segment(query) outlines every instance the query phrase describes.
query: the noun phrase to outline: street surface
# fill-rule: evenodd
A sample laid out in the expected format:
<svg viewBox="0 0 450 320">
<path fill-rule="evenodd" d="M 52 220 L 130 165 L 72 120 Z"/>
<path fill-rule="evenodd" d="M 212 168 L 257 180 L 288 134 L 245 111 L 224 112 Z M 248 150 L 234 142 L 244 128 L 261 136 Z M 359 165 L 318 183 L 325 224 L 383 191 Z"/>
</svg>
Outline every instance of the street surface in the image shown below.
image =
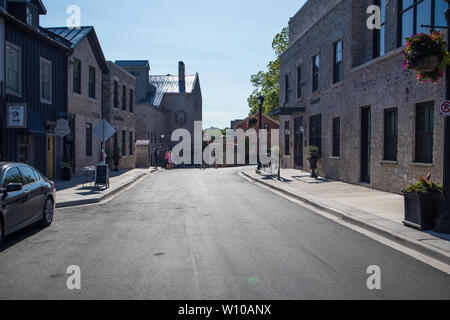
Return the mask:
<svg viewBox="0 0 450 320">
<path fill-rule="evenodd" d="M 450 276 L 408 256 L 244 180 L 236 174 L 238 168 L 202 170 L 196 169 L 166 171 L 148 176 L 110 201 L 103 204 L 56 210 L 54 224 L 44 231 L 35 225 L 9 237 L 0 248 L 0 299 L 264 299 L 450 299 Z M 81 290 L 67 290 L 67 268 L 73 264 L 81 268 Z M 373 265 L 381 267 L 381 291 L 367 289 L 367 268 Z"/>
</svg>

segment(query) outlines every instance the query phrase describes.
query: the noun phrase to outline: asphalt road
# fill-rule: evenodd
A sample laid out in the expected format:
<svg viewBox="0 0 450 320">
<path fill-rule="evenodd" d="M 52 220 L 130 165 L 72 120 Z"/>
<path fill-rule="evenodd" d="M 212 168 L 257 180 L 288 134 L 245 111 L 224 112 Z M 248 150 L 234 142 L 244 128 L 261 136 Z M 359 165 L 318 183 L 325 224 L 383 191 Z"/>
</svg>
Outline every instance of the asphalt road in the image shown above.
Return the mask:
<svg viewBox="0 0 450 320">
<path fill-rule="evenodd" d="M 54 225 L 44 230 L 34 226 L 10 236 L 0 250 L 0 299 L 294 299 L 450 299 L 450 276 L 276 195 L 243 179 L 236 174 L 236 169 L 202 170 L 195 169 L 163 172 L 150 175 L 106 204 L 57 210 Z M 81 290 L 69 291 L 66 286 L 66 268 L 74 264 L 81 268 Z M 368 291 L 366 269 L 373 264 L 381 268 L 382 290 Z"/>
</svg>

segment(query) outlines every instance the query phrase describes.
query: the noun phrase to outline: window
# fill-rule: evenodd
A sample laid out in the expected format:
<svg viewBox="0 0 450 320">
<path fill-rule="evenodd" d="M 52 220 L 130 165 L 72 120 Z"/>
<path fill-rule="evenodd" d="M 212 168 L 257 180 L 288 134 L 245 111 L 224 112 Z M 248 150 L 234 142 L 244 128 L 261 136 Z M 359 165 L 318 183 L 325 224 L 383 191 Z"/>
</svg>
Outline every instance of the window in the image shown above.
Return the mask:
<svg viewBox="0 0 450 320">
<path fill-rule="evenodd" d="M 373 2 L 381 8 L 381 26 L 379 30 L 375 29 L 374 31 L 374 35 L 373 58 L 376 58 L 385 54 L 385 48 L 386 16 L 386 0 L 376 0 Z"/>
<path fill-rule="evenodd" d="M 115 108 L 119 108 L 119 104 L 118 91 L 119 90 L 118 87 L 119 86 L 118 81 L 114 81 L 114 106 Z"/>
<path fill-rule="evenodd" d="M 290 123 L 291 122 L 287 121 L 285 123 L 285 156 L 291 155 L 290 154 Z"/>
<path fill-rule="evenodd" d="M 299 66 L 297 68 L 297 99 L 300 99 L 302 96 L 302 68 L 303 67 Z"/>
<path fill-rule="evenodd" d="M 90 66 L 89 67 L 89 97 L 93 99 L 97 98 L 96 97 L 96 70 L 94 67 Z"/>
<path fill-rule="evenodd" d="M 26 18 L 27 24 L 32 25 L 33 25 L 33 14 L 31 8 L 27 6 L 26 9 Z"/>
<path fill-rule="evenodd" d="M 134 112 L 134 90 L 132 89 L 130 89 L 130 106 L 129 110 L 131 114 L 132 113 Z"/>
<path fill-rule="evenodd" d="M 313 92 L 315 92 L 319 90 L 319 75 L 320 65 L 319 56 L 317 55 L 312 58 L 312 77 L 313 81 L 312 84 L 312 88 Z"/>
<path fill-rule="evenodd" d="M 30 164 L 32 161 L 32 157 L 33 155 L 31 150 L 32 142 L 31 144 L 32 137 L 29 135 L 19 135 L 18 138 L 18 161 L 22 163 L 25 163 Z"/>
<path fill-rule="evenodd" d="M 21 78 L 21 49 L 11 44 L 7 43 L 6 46 L 6 87 L 7 93 L 18 95 L 21 95 L 22 91 Z"/>
<path fill-rule="evenodd" d="M 398 108 L 393 108 L 385 110 L 384 115 L 384 123 L 385 127 L 384 132 L 384 160 L 391 161 L 397 161 L 398 145 Z"/>
<path fill-rule="evenodd" d="M 11 168 L 9 169 L 8 169 L 4 177 L 2 186 L 5 187 L 10 184 L 23 184 L 22 178 L 20 173 L 18 169 L 16 168 Z"/>
<path fill-rule="evenodd" d="M 416 130 L 415 161 L 421 163 L 433 163 L 433 145 L 434 123 L 434 105 L 433 101 L 428 103 L 421 103 L 416 106 Z"/>
<path fill-rule="evenodd" d="M 333 79 L 333 83 L 337 83 L 341 81 L 342 80 L 343 66 L 343 45 L 342 41 L 340 41 L 334 44 L 334 66 Z"/>
<path fill-rule="evenodd" d="M 75 58 L 73 60 L 73 92 L 79 94 L 81 94 L 81 62 L 79 59 Z"/>
<path fill-rule="evenodd" d="M 52 81 L 52 66 L 51 62 L 41 57 L 40 62 L 40 93 L 41 91 L 40 98 L 41 102 L 51 104 L 52 89 L 51 85 Z"/>
<path fill-rule="evenodd" d="M 400 36 L 399 45 L 406 45 L 406 38 L 414 34 L 424 32 L 429 32 L 430 27 L 422 27 L 422 25 L 447 26 L 444 13 L 448 6 L 445 0 L 400 0 Z"/>
<path fill-rule="evenodd" d="M 0 8 L 6 9 L 6 0 L 0 0 Z"/>
<path fill-rule="evenodd" d="M 290 99 L 290 81 L 289 74 L 288 74 L 286 75 L 285 76 L 285 103 L 288 103 Z"/>
<path fill-rule="evenodd" d="M 92 155 L 92 124 L 88 123 L 86 123 L 86 155 L 87 157 L 91 157 Z"/>
<path fill-rule="evenodd" d="M 127 110 L 127 90 L 126 86 L 122 86 L 122 110 Z"/>
<path fill-rule="evenodd" d="M 319 154 L 323 153 L 322 152 L 322 115 L 320 114 L 310 118 L 310 138 L 309 142 L 310 146 L 314 146 L 319 148 Z"/>
<path fill-rule="evenodd" d="M 340 118 L 334 118 L 333 121 L 333 157 L 340 157 Z"/>
<path fill-rule="evenodd" d="M 31 184 L 36 182 L 36 177 L 33 171 L 30 167 L 20 167 L 20 171 L 22 175 L 24 183 L 22 184 L 26 185 Z"/>
<path fill-rule="evenodd" d="M 264 129 L 268 131 L 270 130 L 270 127 L 268 123 L 265 123 L 264 125 Z"/>
<path fill-rule="evenodd" d="M 122 155 L 125 156 L 127 155 L 126 148 L 126 131 L 122 131 Z"/>
<path fill-rule="evenodd" d="M 133 148 L 134 144 L 133 137 L 133 132 L 129 132 L 129 155 L 133 155 Z"/>
</svg>

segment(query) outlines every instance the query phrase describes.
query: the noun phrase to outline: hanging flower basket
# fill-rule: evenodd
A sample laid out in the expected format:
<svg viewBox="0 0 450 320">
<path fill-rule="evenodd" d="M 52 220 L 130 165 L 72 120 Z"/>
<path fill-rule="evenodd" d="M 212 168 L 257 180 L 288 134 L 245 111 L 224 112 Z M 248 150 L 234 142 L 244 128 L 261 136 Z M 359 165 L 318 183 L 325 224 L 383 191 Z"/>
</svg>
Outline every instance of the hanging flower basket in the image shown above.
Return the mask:
<svg viewBox="0 0 450 320">
<path fill-rule="evenodd" d="M 447 50 L 447 44 L 440 32 L 435 31 L 430 34 L 422 33 L 414 35 L 406 39 L 407 43 L 404 50 L 405 61 L 403 67 L 406 71 L 413 70 L 416 72 L 419 82 L 423 82 L 430 81 L 430 83 L 436 84 L 440 82 L 444 75 L 446 67 L 450 64 L 449 54 Z"/>
</svg>

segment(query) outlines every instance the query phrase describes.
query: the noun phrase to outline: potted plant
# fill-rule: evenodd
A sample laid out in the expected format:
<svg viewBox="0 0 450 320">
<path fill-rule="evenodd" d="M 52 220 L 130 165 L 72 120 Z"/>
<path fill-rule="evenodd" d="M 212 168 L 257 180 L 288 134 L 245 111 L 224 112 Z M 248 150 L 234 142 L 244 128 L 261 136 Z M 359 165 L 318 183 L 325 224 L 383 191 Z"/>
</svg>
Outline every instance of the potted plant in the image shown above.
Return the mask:
<svg viewBox="0 0 450 320">
<path fill-rule="evenodd" d="M 309 161 L 310 165 L 310 169 L 312 170 L 311 177 L 312 178 L 318 178 L 318 176 L 315 171 L 317 168 L 317 164 L 318 162 L 321 158 L 319 152 L 319 148 L 315 146 L 309 146 L 307 149 L 307 153 L 308 155 L 307 160 Z"/>
<path fill-rule="evenodd" d="M 409 186 L 406 190 L 403 191 L 405 200 L 405 218 L 404 225 L 421 230 L 432 230 L 435 216 L 438 214 L 443 199 L 442 186 L 431 182 L 431 173 L 429 173 L 426 178 L 419 176 L 419 181 L 417 184 Z"/>
<path fill-rule="evenodd" d="M 67 160 L 61 162 L 62 176 L 63 181 L 70 181 L 72 178 L 73 163 L 71 161 Z"/>
<path fill-rule="evenodd" d="M 421 82 L 425 82 L 428 80 L 434 84 L 439 83 L 445 74 L 445 69 L 449 64 L 450 61 L 447 49 L 447 44 L 440 32 L 435 31 L 430 34 L 424 33 L 416 34 L 406 39 L 407 43 L 404 50 L 405 61 L 402 67 L 406 70 L 414 70 L 417 75 L 417 79 Z"/>
</svg>

